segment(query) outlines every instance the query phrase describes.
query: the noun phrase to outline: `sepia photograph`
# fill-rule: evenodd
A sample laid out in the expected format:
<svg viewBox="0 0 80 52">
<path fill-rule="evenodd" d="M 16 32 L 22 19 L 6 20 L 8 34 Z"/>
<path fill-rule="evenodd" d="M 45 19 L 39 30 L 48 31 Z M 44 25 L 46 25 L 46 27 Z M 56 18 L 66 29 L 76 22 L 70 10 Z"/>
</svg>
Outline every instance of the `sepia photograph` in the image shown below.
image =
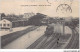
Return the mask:
<svg viewBox="0 0 80 52">
<path fill-rule="evenodd" d="M 0 0 L 0 43 L 1 49 L 79 49 L 79 0 Z"/>
</svg>

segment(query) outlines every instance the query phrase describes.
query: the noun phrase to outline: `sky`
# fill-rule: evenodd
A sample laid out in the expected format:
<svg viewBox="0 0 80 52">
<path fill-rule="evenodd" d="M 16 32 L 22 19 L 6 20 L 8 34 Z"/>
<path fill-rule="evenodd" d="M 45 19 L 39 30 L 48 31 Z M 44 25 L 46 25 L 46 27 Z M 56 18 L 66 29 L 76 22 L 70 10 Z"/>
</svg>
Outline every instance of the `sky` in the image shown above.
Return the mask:
<svg viewBox="0 0 80 52">
<path fill-rule="evenodd" d="M 64 13 L 58 12 L 56 12 L 57 7 L 61 4 L 65 4 L 63 3 L 70 5 L 71 4 L 70 0 L 47 0 L 49 1 L 45 0 L 0 0 L 0 13 L 11 14 L 21 14 L 33 12 L 34 13 L 41 13 L 47 15 L 51 17 L 53 17 L 58 16 L 56 17 L 60 16 L 58 17 L 65 17 L 63 16 L 67 17 L 70 16 L 75 17 L 79 17 L 79 1 L 77 0 L 73 0 L 71 7 L 72 9 L 72 13 L 68 12 Z M 49 5 L 51 6 L 21 6 L 23 5 Z M 51 3 L 52 4 L 50 4 L 50 3 Z"/>
</svg>

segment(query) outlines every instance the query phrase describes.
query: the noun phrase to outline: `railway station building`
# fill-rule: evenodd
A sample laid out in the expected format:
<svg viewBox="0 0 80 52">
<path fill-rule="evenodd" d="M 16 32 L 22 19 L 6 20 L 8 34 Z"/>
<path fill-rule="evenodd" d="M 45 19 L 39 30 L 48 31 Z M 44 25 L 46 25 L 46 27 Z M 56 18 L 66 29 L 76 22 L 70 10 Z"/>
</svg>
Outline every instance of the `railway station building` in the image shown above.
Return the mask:
<svg viewBox="0 0 80 52">
<path fill-rule="evenodd" d="M 10 29 L 12 26 L 12 22 L 6 19 L 4 19 L 0 21 L 0 28 L 3 29 Z"/>
</svg>

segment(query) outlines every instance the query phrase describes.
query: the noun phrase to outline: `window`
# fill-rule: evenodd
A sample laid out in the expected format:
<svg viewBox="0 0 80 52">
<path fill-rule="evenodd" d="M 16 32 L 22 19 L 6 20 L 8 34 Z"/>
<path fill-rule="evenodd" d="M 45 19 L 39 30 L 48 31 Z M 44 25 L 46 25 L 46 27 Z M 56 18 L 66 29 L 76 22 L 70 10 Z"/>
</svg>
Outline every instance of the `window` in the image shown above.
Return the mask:
<svg viewBox="0 0 80 52">
<path fill-rule="evenodd" d="M 9 26 L 9 24 L 6 25 Z"/>
<path fill-rule="evenodd" d="M 1 27 L 3 25 L 1 24 L 0 24 Z"/>
<path fill-rule="evenodd" d="M 6 24 L 3 24 L 3 26 L 6 26 Z"/>
</svg>

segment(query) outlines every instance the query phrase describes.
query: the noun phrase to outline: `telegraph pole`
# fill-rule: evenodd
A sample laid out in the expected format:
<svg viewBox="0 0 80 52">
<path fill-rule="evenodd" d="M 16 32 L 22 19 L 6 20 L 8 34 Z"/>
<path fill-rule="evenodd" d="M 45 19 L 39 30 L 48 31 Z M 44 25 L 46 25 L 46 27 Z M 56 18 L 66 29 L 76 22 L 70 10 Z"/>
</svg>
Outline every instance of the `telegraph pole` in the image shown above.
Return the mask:
<svg viewBox="0 0 80 52">
<path fill-rule="evenodd" d="M 65 35 L 65 19 L 63 19 L 63 35 Z"/>
</svg>

